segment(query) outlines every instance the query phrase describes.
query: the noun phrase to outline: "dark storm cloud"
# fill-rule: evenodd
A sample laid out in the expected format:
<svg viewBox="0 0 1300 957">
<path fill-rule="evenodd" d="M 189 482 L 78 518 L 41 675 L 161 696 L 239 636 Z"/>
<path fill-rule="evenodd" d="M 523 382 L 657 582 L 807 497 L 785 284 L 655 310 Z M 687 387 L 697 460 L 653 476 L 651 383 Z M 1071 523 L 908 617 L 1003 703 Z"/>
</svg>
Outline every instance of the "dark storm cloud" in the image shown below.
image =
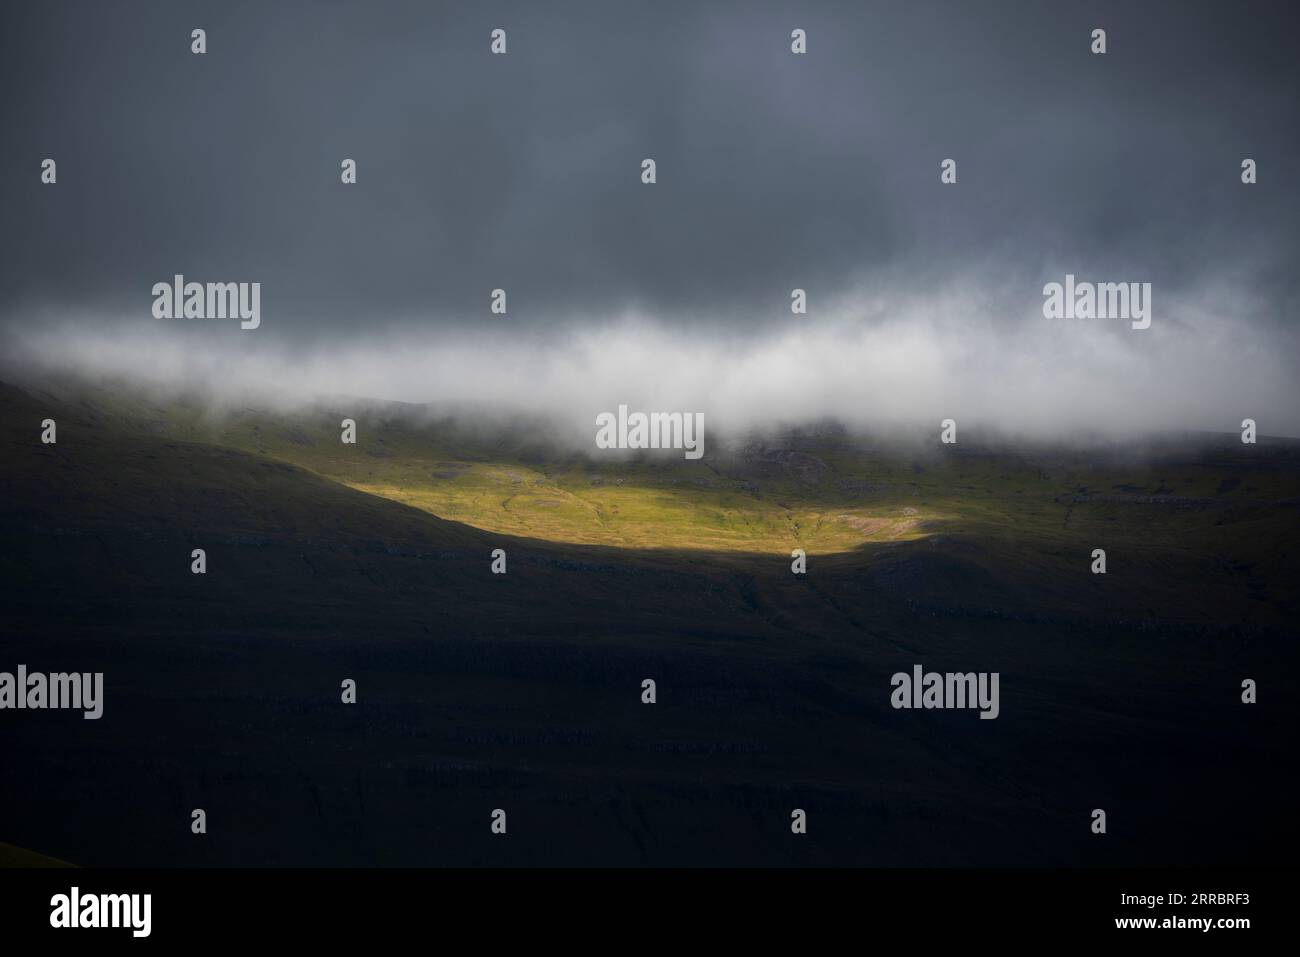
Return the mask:
<svg viewBox="0 0 1300 957">
<path fill-rule="evenodd" d="M 171 276 L 262 281 L 267 335 L 302 337 L 327 328 L 354 332 L 400 323 L 471 328 L 484 320 L 489 290 L 505 286 L 516 326 L 605 319 L 629 307 L 666 322 L 753 327 L 787 318 L 789 289 L 807 287 L 815 306 L 877 275 L 920 290 L 969 270 L 1032 300 L 1042 279 L 1071 270 L 1177 288 L 1223 274 L 1250 285 L 1268 323 L 1296 306 L 1297 192 L 1291 181 L 1298 142 L 1292 19 L 1284 6 L 1257 4 L 830 3 L 208 4 L 9 3 L 1 53 L 5 131 L 0 301 L 9 322 L 36 306 L 147 316 L 152 283 Z M 1260 186 L 1243 190 L 1236 172 L 1243 155 L 1261 162 Z M 1094 58 L 1087 49 L 1092 26 L 1109 30 L 1110 53 Z M 39 161 L 49 155 L 60 163 L 57 188 L 39 184 Z M 791 56 L 788 32 L 796 25 L 809 31 L 809 55 Z M 508 30 L 509 55 L 488 54 L 489 29 Z M 956 157 L 959 185 L 941 187 L 938 163 Z M 358 186 L 338 183 L 343 157 L 359 161 Z M 657 159 L 659 184 L 640 185 L 639 161 Z M 189 30 L 207 29 L 209 53 L 189 53 Z"/>
<path fill-rule="evenodd" d="M 1230 431 L 1250 415 L 1265 433 L 1300 435 L 1298 85 L 1291 4 L 1174 2 L 578 3 L 9 3 L 0 35 L 0 213 L 0 378 L 59 366 L 210 387 L 230 401 L 273 388 L 292 401 L 325 392 L 551 413 L 576 444 L 590 444 L 592 415 L 619 405 L 706 411 L 711 429 L 833 417 L 862 425 L 907 421 L 931 432 L 945 416 L 1048 435 L 1191 428 Z M 1152 327 L 1044 319 L 1041 288 L 1069 272 L 1085 280 L 1152 283 Z M 261 326 L 152 319 L 152 286 L 179 273 L 198 281 L 261 282 Z M 489 314 L 489 292 L 508 290 L 509 316 Z M 1240 184 L 1242 157 L 1259 161 L 1259 184 Z M 508 30 L 509 54 L 489 54 L 492 28 Z M 58 160 L 58 185 L 40 184 L 39 162 Z M 793 287 L 808 290 L 809 314 L 790 314 Z M 359 162 L 358 185 L 338 182 L 343 158 Z M 940 161 L 958 160 L 958 184 L 940 184 Z M 1107 55 L 1089 52 L 1092 28 L 1108 30 Z M 809 53 L 789 53 L 792 28 L 807 30 Z M 658 184 L 640 184 L 642 158 L 658 161 Z M 207 30 L 209 53 L 189 53 L 193 28 Z"/>
</svg>

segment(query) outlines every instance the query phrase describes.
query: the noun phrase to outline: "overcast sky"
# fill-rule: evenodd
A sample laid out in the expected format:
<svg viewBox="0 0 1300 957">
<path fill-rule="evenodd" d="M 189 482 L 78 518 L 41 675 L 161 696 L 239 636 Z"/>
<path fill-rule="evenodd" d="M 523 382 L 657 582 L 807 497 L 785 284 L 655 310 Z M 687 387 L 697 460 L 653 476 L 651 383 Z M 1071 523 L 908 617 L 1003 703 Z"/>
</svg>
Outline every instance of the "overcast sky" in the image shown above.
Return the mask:
<svg viewBox="0 0 1300 957">
<path fill-rule="evenodd" d="M 567 412 L 629 398 L 692 409 L 712 401 L 721 415 L 860 415 L 864 406 L 924 417 L 952 407 L 1016 425 L 1068 416 L 1098 427 L 1125 408 L 1153 427 L 1231 428 L 1252 413 L 1265 431 L 1300 434 L 1300 186 L 1300 93 L 1295 4 L 1162 2 L 596 3 L 74 3 L 9 1 L 0 33 L 0 327 L 12 356 L 29 351 L 190 375 L 199 365 L 222 377 L 421 401 L 495 396 L 537 408 L 557 396 Z M 1153 283 L 1153 328 L 1044 320 L 1041 286 L 1070 272 L 1083 279 Z M 197 281 L 261 282 L 261 327 L 152 318 L 151 286 L 178 273 Z M 809 315 L 790 315 L 791 288 L 808 290 Z M 1240 184 L 1242 158 L 1258 160 L 1259 184 Z M 488 312 L 494 287 L 508 290 L 508 315 Z M 489 53 L 492 28 L 507 30 L 508 54 Z M 790 53 L 790 30 L 807 30 L 808 54 Z M 1089 52 L 1092 28 L 1107 29 L 1108 53 Z M 339 183 L 344 157 L 358 161 L 357 185 Z M 957 185 L 940 184 L 940 161 L 957 160 Z M 658 184 L 640 183 L 642 158 L 657 160 Z M 39 182 L 44 157 L 58 161 L 57 185 Z M 190 53 L 190 30 L 206 29 L 208 53 Z"/>
</svg>

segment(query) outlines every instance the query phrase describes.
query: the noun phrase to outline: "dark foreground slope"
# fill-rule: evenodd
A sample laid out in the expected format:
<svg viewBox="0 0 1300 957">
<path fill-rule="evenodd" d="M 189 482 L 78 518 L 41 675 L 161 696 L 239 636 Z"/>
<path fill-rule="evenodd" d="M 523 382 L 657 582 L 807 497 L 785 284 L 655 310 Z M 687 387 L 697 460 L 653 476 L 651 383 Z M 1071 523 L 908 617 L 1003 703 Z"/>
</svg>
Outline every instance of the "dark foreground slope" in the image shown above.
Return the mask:
<svg viewBox="0 0 1300 957">
<path fill-rule="evenodd" d="M 1049 556 L 1094 538 L 1040 540 L 1033 531 L 943 535 L 818 560 L 798 579 L 783 556 L 566 547 L 489 534 L 344 487 L 298 467 L 243 452 L 139 434 L 85 410 L 7 387 L 0 388 L 0 670 L 104 671 L 107 705 L 99 722 L 64 712 L 0 712 L 0 840 L 80 864 L 472 864 L 519 863 L 1193 864 L 1294 862 L 1295 503 L 1271 501 L 1189 522 L 1155 500 L 1141 518 L 1153 529 L 1139 575 L 1065 577 Z M 919 663 L 928 669 L 1001 672 L 1001 717 L 981 722 L 973 711 L 899 711 L 889 707 L 890 675 Z M 1300 480 L 1295 450 L 1278 447 L 1256 464 Z M 40 420 L 58 419 L 58 445 L 39 444 Z M 790 834 L 791 809 L 808 810 L 808 835 Z M 1240 681 L 1259 681 L 1259 704 L 1240 704 Z M 208 574 L 189 574 L 193 547 L 207 549 Z M 509 574 L 491 575 L 489 553 L 506 548 Z M 1090 834 L 1091 809 L 1107 809 L 1108 834 Z M 489 833 L 492 809 L 508 811 L 508 835 Z M 658 681 L 658 704 L 640 704 L 642 678 Z M 190 834 L 191 809 L 207 810 L 208 834 Z M 339 703 L 342 679 L 358 681 L 358 704 Z"/>
</svg>

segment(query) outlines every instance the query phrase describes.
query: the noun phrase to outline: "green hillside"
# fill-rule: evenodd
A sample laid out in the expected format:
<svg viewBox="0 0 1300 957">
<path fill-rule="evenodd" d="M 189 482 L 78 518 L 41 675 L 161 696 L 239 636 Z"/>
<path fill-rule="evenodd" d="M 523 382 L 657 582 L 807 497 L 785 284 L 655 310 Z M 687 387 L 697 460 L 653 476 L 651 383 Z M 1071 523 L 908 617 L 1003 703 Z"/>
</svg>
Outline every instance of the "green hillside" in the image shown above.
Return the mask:
<svg viewBox="0 0 1300 957">
<path fill-rule="evenodd" d="M 302 529 L 332 533 L 342 522 L 377 531 L 376 500 L 394 501 L 445 521 L 437 535 L 464 544 L 469 531 L 541 544 L 614 547 L 626 554 L 697 552 L 716 558 L 770 556 L 774 567 L 787 570 L 791 549 L 803 547 L 810 556 L 855 564 L 897 561 L 899 546 L 926 546 L 926 562 L 935 555 L 1041 603 L 1094 609 L 1091 550 L 1105 548 L 1110 566 L 1109 593 L 1127 593 L 1136 610 L 1187 620 L 1218 620 L 1226 602 L 1248 621 L 1282 625 L 1295 610 L 1296 539 L 1288 531 L 1300 501 L 1300 443 L 1264 439 L 1259 446 L 1242 446 L 1233 436 L 1186 438 L 1150 445 L 1072 451 L 1043 446 L 1016 449 L 975 441 L 949 447 L 888 445 L 831 428 L 736 439 L 696 463 L 668 453 L 622 461 L 558 450 L 525 423 L 475 429 L 417 406 L 356 400 L 327 402 L 290 412 L 252 404 L 214 411 L 200 395 L 156 397 L 129 386 L 65 383 L 44 399 L 71 412 L 93 442 L 101 428 L 116 443 L 148 443 L 128 468 L 165 470 L 168 443 L 184 443 L 205 461 L 203 479 L 221 489 L 203 505 L 222 521 L 237 517 L 282 462 L 301 470 L 298 500 L 312 476 L 368 495 L 349 515 L 303 514 Z M 131 502 L 132 483 L 117 477 L 114 484 L 88 491 L 118 509 Z M 913 576 L 917 587 L 962 591 L 964 577 Z M 346 416 L 358 421 L 358 444 L 342 444 L 337 424 Z M 250 474 L 231 454 L 238 452 L 263 460 Z M 388 536 L 409 534 L 409 520 L 395 515 Z M 63 442 L 79 441 L 79 433 L 65 429 Z"/>
<path fill-rule="evenodd" d="M 1202 440 L 1089 452 L 970 443 L 951 450 L 888 447 L 829 428 L 714 446 L 705 464 L 669 459 L 604 463 L 549 448 L 519 421 L 477 431 L 414 407 L 347 402 L 287 413 L 251 405 L 216 416 L 197 401 L 150 397 L 137 387 L 47 383 L 40 388 L 0 387 L 0 629 L 5 665 L 104 671 L 109 698 L 104 720 L 28 711 L 3 715 L 5 761 L 22 783 L 0 791 L 7 840 L 85 865 L 159 863 L 232 865 L 646 863 L 1074 864 L 1260 862 L 1293 833 L 1291 767 L 1281 760 L 1293 721 L 1300 458 L 1293 443 Z M 1003 673 L 1002 716 L 896 711 L 889 704 L 890 674 L 917 665 Z M 1115 811 L 1116 841 L 1092 842 L 1082 815 L 1095 801 Z M 508 802 L 513 837 L 503 844 L 472 823 Z M 193 841 L 187 813 L 207 806 L 221 839 Z M 807 842 L 788 842 L 791 806 L 815 811 Z M 360 445 L 342 447 L 335 427 L 345 413 L 359 420 Z M 1260 679 L 1259 705 L 1239 703 L 1242 676 Z M 357 678 L 360 704 L 339 704 L 339 680 Z M 810 551 L 807 575 L 790 574 L 790 548 Z M 1090 574 L 1092 548 L 1108 550 L 1108 575 Z M 641 704 L 641 680 L 659 681 L 659 705 Z M 191 548 L 207 550 L 208 574 L 190 574 Z M 40 422 L 58 420 L 58 444 L 40 444 Z M 508 551 L 509 574 L 491 574 L 490 551 Z"/>
</svg>

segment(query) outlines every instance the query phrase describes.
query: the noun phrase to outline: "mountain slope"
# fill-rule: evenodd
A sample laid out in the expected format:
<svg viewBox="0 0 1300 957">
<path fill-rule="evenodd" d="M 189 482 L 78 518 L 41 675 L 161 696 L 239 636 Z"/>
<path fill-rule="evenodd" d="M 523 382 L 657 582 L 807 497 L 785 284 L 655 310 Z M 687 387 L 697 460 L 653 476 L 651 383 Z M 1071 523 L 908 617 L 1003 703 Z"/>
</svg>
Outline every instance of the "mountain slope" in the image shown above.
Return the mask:
<svg viewBox="0 0 1300 957">
<path fill-rule="evenodd" d="M 625 549 L 513 537 L 444 520 L 265 454 L 194 441 L 93 404 L 5 388 L 0 391 L 0 629 L 5 667 L 104 672 L 107 704 L 99 722 L 70 713 L 5 712 L 3 747 L 14 785 L 0 790 L 0 838 L 82 864 L 662 863 L 1081 864 L 1263 861 L 1294 842 L 1287 739 L 1295 690 L 1291 530 L 1285 508 L 1249 502 L 1184 509 L 1152 492 L 1087 493 L 1022 523 L 1013 504 L 1030 480 L 1023 470 L 973 492 L 960 524 L 927 528 L 924 538 L 811 557 L 807 576 L 791 575 L 787 548 L 770 554 L 685 548 Z M 1001 716 L 891 709 L 891 674 L 923 667 L 1000 672 Z M 1088 574 L 1086 544 L 1136 508 L 1138 531 L 1116 529 L 1109 575 Z M 1296 480 L 1284 449 L 1237 487 L 1249 497 Z M 1087 809 L 1111 810 L 1116 840 L 1089 840 Z M 486 817 L 495 806 L 510 811 L 510 841 L 494 841 Z M 933 488 L 959 504 L 967 491 L 940 469 Z M 810 810 L 810 834 L 791 841 L 791 808 Z M 189 835 L 189 811 L 209 811 L 209 840 Z M 1239 704 L 1241 677 L 1261 680 L 1260 704 Z M 655 489 L 654 470 L 631 462 L 623 476 Z M 38 442 L 43 417 L 59 420 L 58 445 Z M 190 574 L 191 548 L 207 548 L 208 574 Z M 508 551 L 507 575 L 490 573 L 493 547 Z M 358 704 L 340 703 L 343 678 L 357 681 Z M 657 681 L 658 703 L 641 703 L 644 679 Z M 1127 549 L 1141 535 L 1141 575 Z"/>
</svg>

